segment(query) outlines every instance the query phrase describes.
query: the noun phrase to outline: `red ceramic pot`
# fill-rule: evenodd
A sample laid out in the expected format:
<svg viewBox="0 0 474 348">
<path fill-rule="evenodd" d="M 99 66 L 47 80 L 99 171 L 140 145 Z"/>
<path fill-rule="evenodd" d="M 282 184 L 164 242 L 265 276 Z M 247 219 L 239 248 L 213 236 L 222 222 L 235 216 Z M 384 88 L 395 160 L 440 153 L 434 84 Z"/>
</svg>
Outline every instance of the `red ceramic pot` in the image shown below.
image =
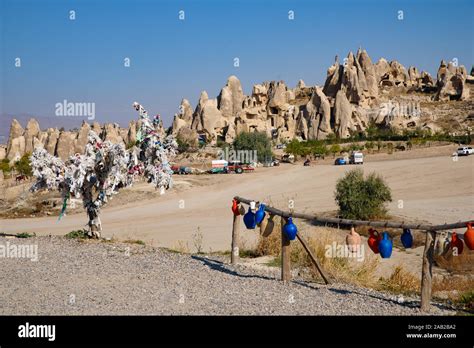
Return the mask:
<svg viewBox="0 0 474 348">
<path fill-rule="evenodd" d="M 235 217 L 236 216 L 240 215 L 240 213 L 237 201 L 236 199 L 233 199 L 232 208 L 231 208 L 233 213 L 234 213 Z"/>
<path fill-rule="evenodd" d="M 450 246 L 452 248 L 457 248 L 457 253 L 458 255 L 462 254 L 463 249 L 464 245 L 463 241 L 460 239 L 458 237 L 455 231 L 452 234 Z"/>
<path fill-rule="evenodd" d="M 472 227 L 472 223 L 468 223 L 466 232 L 464 234 L 464 241 L 467 246 L 470 250 L 474 250 L 474 228 Z"/>
<path fill-rule="evenodd" d="M 368 240 L 368 244 L 371 250 L 376 254 L 380 253 L 379 252 L 379 250 L 378 246 L 381 240 L 382 240 L 382 236 L 377 231 L 370 228 L 369 231 L 370 236 L 369 236 Z"/>
</svg>

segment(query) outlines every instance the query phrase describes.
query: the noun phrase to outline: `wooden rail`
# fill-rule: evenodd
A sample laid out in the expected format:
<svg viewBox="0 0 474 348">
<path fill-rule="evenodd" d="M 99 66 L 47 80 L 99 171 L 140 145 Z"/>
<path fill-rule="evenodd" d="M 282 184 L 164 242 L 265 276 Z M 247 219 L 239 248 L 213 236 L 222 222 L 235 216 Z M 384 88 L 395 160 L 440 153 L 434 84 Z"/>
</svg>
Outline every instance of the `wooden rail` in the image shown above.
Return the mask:
<svg viewBox="0 0 474 348">
<path fill-rule="evenodd" d="M 321 223 L 326 223 L 353 226 L 366 226 L 384 228 L 394 228 L 419 230 L 426 234 L 423 256 L 421 290 L 421 311 L 426 312 L 430 311 L 430 306 L 432 287 L 432 273 L 435 235 L 437 231 L 460 228 L 464 228 L 471 221 L 467 221 L 438 225 L 429 225 L 400 222 L 384 221 L 357 220 L 325 217 L 321 216 L 285 211 L 269 206 L 265 205 L 265 211 L 281 217 L 282 253 L 281 276 L 282 281 L 287 282 L 291 281 L 290 262 L 290 241 L 283 232 L 283 227 L 289 217 L 304 219 Z M 238 245 L 239 229 L 238 216 L 234 215 L 232 237 L 232 251 L 231 262 L 234 264 L 238 262 Z M 331 283 L 317 260 L 312 253 L 305 239 L 298 233 L 297 238 L 302 244 L 305 250 L 316 267 L 326 284 Z M 234 199 L 239 203 L 243 203 L 249 205 L 252 200 L 236 196 Z"/>
</svg>

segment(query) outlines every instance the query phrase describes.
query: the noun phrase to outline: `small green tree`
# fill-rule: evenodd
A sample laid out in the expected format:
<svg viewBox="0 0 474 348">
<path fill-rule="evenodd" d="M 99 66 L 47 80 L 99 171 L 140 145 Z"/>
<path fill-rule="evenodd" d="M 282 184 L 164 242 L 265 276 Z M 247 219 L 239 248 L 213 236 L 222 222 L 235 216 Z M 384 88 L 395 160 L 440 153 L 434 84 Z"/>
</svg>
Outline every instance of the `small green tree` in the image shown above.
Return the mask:
<svg viewBox="0 0 474 348">
<path fill-rule="evenodd" d="M 11 168 L 9 164 L 9 160 L 6 158 L 0 161 L 0 170 L 2 170 L 4 174 L 5 175 L 9 174 L 11 170 Z"/>
<path fill-rule="evenodd" d="M 384 218 L 387 214 L 387 210 L 384 204 L 392 200 L 391 194 L 391 190 L 381 177 L 374 173 L 369 174 L 365 179 L 362 169 L 358 168 L 347 172 L 345 176 L 337 181 L 336 188 L 335 199 L 339 207 L 339 212 L 342 218 L 368 220 L 366 219 Z"/>
<path fill-rule="evenodd" d="M 14 167 L 15 169 L 19 174 L 28 176 L 28 177 L 32 175 L 32 169 L 30 163 L 30 153 L 25 153 L 20 159 L 19 161 L 15 162 Z"/>
<path fill-rule="evenodd" d="M 236 137 L 233 142 L 233 146 L 235 150 L 245 150 L 250 151 L 257 150 L 257 155 L 258 161 L 263 162 L 268 159 L 274 157 L 271 148 L 271 143 L 265 132 L 240 132 Z"/>
<path fill-rule="evenodd" d="M 341 150 L 342 150 L 340 145 L 338 144 L 334 144 L 329 148 L 329 152 L 333 155 L 334 158 L 335 156 L 335 155 L 341 152 Z"/>
<path fill-rule="evenodd" d="M 374 149 L 375 145 L 372 141 L 367 141 L 365 144 L 365 148 L 370 152 Z"/>
</svg>

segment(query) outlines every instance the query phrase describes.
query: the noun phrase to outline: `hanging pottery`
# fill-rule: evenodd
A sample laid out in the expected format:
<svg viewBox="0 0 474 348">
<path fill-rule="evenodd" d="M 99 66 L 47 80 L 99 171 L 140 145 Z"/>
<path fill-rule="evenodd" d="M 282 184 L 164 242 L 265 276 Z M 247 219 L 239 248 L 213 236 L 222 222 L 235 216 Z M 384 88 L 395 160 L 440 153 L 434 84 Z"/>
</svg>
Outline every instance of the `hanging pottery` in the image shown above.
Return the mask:
<svg viewBox="0 0 474 348">
<path fill-rule="evenodd" d="M 404 247 L 407 248 L 411 248 L 413 244 L 413 236 L 410 229 L 405 228 L 404 230 L 403 228 L 403 232 L 401 236 L 401 241 Z"/>
<path fill-rule="evenodd" d="M 376 254 L 380 253 L 379 252 L 379 247 L 378 247 L 380 240 L 381 242 L 382 237 L 379 233 L 379 232 L 370 228 L 369 231 L 370 236 L 369 236 L 368 240 L 368 244 L 371 250 Z"/>
<path fill-rule="evenodd" d="M 259 206 L 259 208 L 255 214 L 256 223 L 259 224 L 262 222 L 265 216 L 265 206 L 262 202 Z"/>
<path fill-rule="evenodd" d="M 256 225 L 255 212 L 254 214 L 249 206 L 249 209 L 247 213 L 243 216 L 244 223 L 247 229 L 255 229 Z"/>
<path fill-rule="evenodd" d="M 233 199 L 232 208 L 231 208 L 234 215 L 236 216 L 240 215 L 240 213 L 237 201 L 236 199 Z"/>
<path fill-rule="evenodd" d="M 470 250 L 474 250 L 474 228 L 472 227 L 472 223 L 468 223 L 466 232 L 464 234 L 464 241 L 467 246 Z"/>
<path fill-rule="evenodd" d="M 389 235 L 387 232 L 383 232 L 382 235 L 382 240 L 380 240 L 378 247 L 380 254 L 382 258 L 390 258 L 390 257 L 392 253 L 392 242 L 389 237 Z"/>
<path fill-rule="evenodd" d="M 251 201 L 250 204 L 250 209 L 253 211 L 255 211 L 256 207 L 256 203 L 255 201 Z"/>
<path fill-rule="evenodd" d="M 283 230 L 283 231 L 289 240 L 294 240 L 296 237 L 298 230 L 297 232 L 297 227 L 293 222 L 291 217 L 289 217 L 287 223 L 284 225 Z"/>
<path fill-rule="evenodd" d="M 264 219 L 260 225 L 260 234 L 264 237 L 268 237 L 272 232 L 274 228 L 275 223 L 274 222 L 274 215 L 269 215 L 269 216 L 264 218 Z"/>
<path fill-rule="evenodd" d="M 349 251 L 353 252 L 357 252 L 357 250 L 361 243 L 361 236 L 355 231 L 354 227 L 351 227 L 351 231 L 350 232 L 346 237 L 346 243 L 348 246 Z"/>
<path fill-rule="evenodd" d="M 450 247 L 454 250 L 455 247 L 457 251 L 457 255 L 458 255 L 462 254 L 463 250 L 464 244 L 462 240 L 458 238 L 456 232 L 453 232 L 451 238 L 451 240 Z"/>
<path fill-rule="evenodd" d="M 245 213 L 245 207 L 241 204 L 238 205 L 238 210 L 240 215 L 244 215 Z"/>
</svg>

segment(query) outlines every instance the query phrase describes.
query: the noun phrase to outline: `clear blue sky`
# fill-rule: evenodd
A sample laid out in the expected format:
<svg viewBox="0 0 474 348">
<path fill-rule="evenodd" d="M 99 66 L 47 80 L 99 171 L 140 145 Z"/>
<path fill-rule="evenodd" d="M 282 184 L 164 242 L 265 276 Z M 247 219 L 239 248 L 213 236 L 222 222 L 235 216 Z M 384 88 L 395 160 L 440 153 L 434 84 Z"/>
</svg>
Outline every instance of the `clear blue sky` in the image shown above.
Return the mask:
<svg viewBox="0 0 474 348">
<path fill-rule="evenodd" d="M 96 102 L 96 121 L 126 123 L 136 117 L 131 107 L 132 102 L 139 101 L 153 114 L 160 113 L 168 127 L 183 96 L 195 106 L 201 90 L 206 90 L 211 97 L 217 96 L 229 75 L 236 74 L 243 84 L 244 92 L 250 94 L 252 84 L 268 80 L 285 80 L 292 88 L 301 77 L 308 84 L 322 84 L 336 53 L 341 58 L 361 46 L 366 49 L 374 62 L 382 56 L 389 60 L 396 59 L 406 66 L 412 65 L 435 74 L 440 60 L 456 58 L 470 70 L 473 63 L 474 5 L 472 0 L 429 1 L 413 0 L 305 1 L 298 0 L 276 1 L 171 0 L 167 1 L 136 0 L 77 0 L 0 0 L 1 38 L 1 114 L 27 113 L 38 116 L 54 116 L 55 104 L 65 99 L 75 102 Z M 22 68 L 14 68 L 15 57 L 21 57 Z M 76 10 L 76 21 L 69 20 L 69 10 Z M 178 19 L 178 10 L 185 10 L 185 22 Z M 131 68 L 124 68 L 124 57 L 131 58 Z M 404 10 L 404 20 L 397 20 L 397 10 Z M 240 58 L 240 68 L 233 67 L 234 56 Z M 295 11 L 295 20 L 288 20 L 288 10 Z"/>
</svg>

